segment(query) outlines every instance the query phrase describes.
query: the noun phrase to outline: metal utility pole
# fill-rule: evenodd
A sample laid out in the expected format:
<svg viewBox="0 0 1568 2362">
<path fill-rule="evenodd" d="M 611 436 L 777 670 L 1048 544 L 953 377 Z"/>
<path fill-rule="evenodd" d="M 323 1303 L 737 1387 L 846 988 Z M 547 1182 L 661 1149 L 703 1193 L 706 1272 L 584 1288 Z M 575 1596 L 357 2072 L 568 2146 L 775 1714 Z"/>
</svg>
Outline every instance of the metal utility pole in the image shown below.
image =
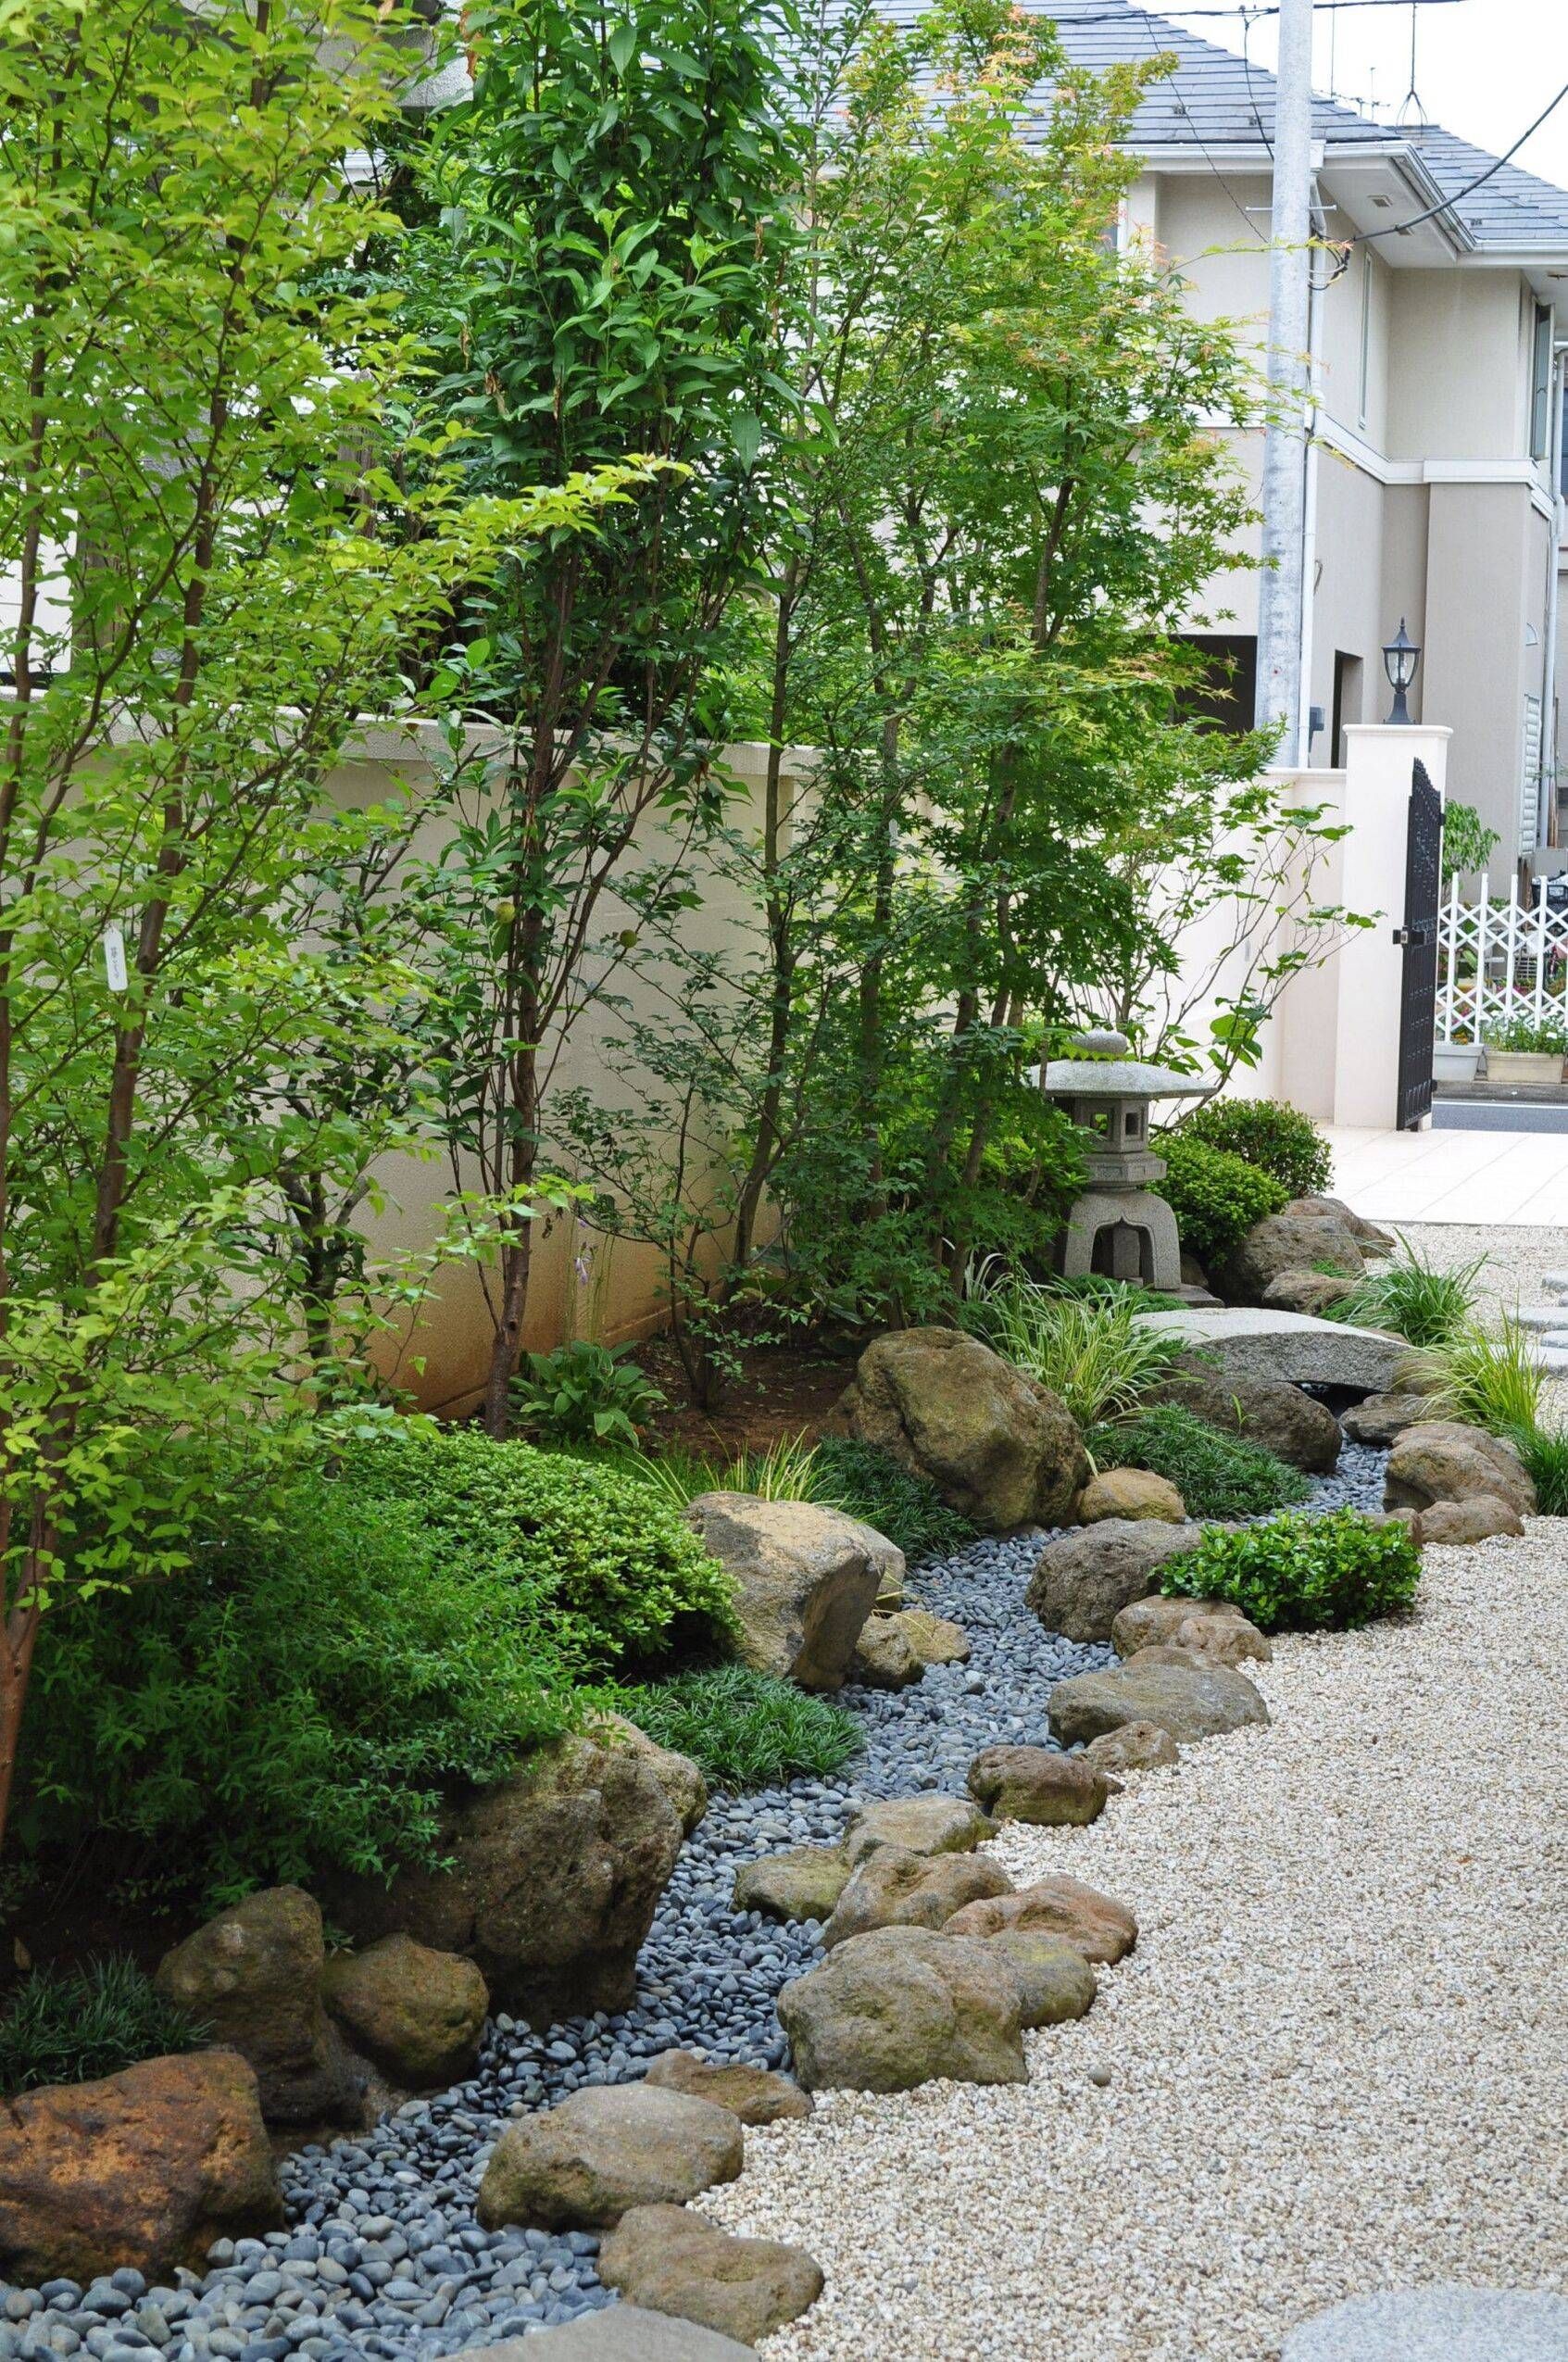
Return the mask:
<svg viewBox="0 0 1568 2362">
<path fill-rule="evenodd" d="M 1255 719 L 1260 728 L 1284 724 L 1278 760 L 1288 766 L 1304 760 L 1301 666 L 1305 505 L 1304 438 L 1310 372 L 1310 340 L 1312 0 L 1280 0 L 1277 92 L 1273 141 L 1268 383 L 1270 417 L 1265 433 L 1262 485 L 1262 572 L 1260 578 Z"/>
</svg>

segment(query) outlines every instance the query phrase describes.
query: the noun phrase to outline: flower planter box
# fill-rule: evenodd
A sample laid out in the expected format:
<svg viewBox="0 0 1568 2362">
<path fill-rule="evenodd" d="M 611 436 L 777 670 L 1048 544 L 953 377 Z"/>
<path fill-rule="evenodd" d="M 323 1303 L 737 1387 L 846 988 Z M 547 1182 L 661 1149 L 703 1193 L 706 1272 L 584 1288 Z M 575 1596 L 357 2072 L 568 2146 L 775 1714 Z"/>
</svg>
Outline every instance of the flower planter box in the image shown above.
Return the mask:
<svg viewBox="0 0 1568 2362">
<path fill-rule="evenodd" d="M 1561 1087 L 1562 1080 L 1564 1061 L 1561 1053 L 1507 1050 L 1487 1047 L 1487 1081 L 1499 1086 L 1534 1087 Z"/>
<path fill-rule="evenodd" d="M 1469 1083 L 1476 1078 L 1481 1053 L 1478 1044 L 1439 1043 L 1434 1048 L 1433 1074 L 1436 1083 Z"/>
</svg>

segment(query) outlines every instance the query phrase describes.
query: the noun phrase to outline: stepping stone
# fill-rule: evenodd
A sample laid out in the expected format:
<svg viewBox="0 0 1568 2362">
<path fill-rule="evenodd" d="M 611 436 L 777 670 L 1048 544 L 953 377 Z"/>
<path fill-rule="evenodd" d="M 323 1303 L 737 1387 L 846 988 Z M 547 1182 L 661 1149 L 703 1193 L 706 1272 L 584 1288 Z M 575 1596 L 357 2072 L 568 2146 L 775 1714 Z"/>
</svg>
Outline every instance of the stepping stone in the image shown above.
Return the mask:
<svg viewBox="0 0 1568 2362">
<path fill-rule="evenodd" d="M 1568 2362 L 1568 2300 L 1543 2291 L 1509 2291 L 1443 2285 L 1420 2290 L 1386 2292 L 1340 2304 L 1293 2331 L 1284 2343 L 1282 2362 Z"/>
<path fill-rule="evenodd" d="M 947 1924 L 947 1936 L 986 1940 L 1010 1928 L 1062 1937 L 1091 1964 L 1114 1965 L 1135 1947 L 1137 1937 L 1136 1918 L 1125 1905 L 1084 1882 L 1065 1875 L 1056 1875 L 1013 1893 L 968 1905 Z"/>
<path fill-rule="evenodd" d="M 784 1986 L 777 2006 L 800 2080 L 808 2089 L 844 2088 L 878 2092 L 906 2092 L 938 2078 L 991 2086 L 1028 2080 L 1021 2032 L 1023 2000 L 1018 1979 L 1005 1959 L 988 1944 L 912 1927 L 886 1927 L 843 1942 L 816 1967 Z"/>
<path fill-rule="evenodd" d="M 747 2347 L 806 2312 L 822 2292 L 823 2272 L 803 2249 L 781 2242 L 730 2234 L 681 2206 L 663 2205 L 632 2209 L 603 2242 L 596 2268 L 604 2284 L 659 2312 L 696 2322 Z"/>
<path fill-rule="evenodd" d="M 1568 1310 L 1562 1302 L 1543 1306 L 1519 1307 L 1513 1315 L 1518 1325 L 1527 1330 L 1544 1332 L 1555 1332 L 1563 1329 Z"/>
<path fill-rule="evenodd" d="M 1559 1272 L 1543 1275 L 1542 1284 L 1545 1288 L 1553 1294 L 1568 1297 L 1568 1272 Z"/>
<path fill-rule="evenodd" d="M 972 1852 L 978 1843 L 997 1835 L 997 1826 L 970 1798 L 931 1793 L 874 1802 L 859 1809 L 851 1822 L 844 1846 L 851 1867 L 856 1867 L 879 1847 L 893 1845 L 910 1853 L 930 1855 Z"/>
<path fill-rule="evenodd" d="M 742 2168 L 744 2139 L 740 2118 L 728 2109 L 676 2091 L 651 2088 L 646 2082 L 580 2090 L 551 2108 L 508 2126 L 495 2146 L 479 2190 L 476 2212 L 481 2224 L 491 2230 L 513 2224 L 549 2230 L 608 2228 L 633 2206 L 683 2202 L 717 2184 L 736 2179 Z"/>
<path fill-rule="evenodd" d="M 830 1951 L 851 1937 L 896 1925 L 936 1929 L 969 1902 L 1011 1892 L 1013 1883 L 997 1864 L 979 1854 L 919 1855 L 896 1846 L 882 1846 L 868 1855 L 848 1881 L 822 1933 L 823 1949 Z"/>
<path fill-rule="evenodd" d="M 1042 1747 L 1003 1744 L 985 1748 L 972 1761 L 967 1777 L 970 1788 L 982 1803 L 999 1818 L 1045 1827 L 1088 1825 L 1103 1811 L 1108 1792 L 1103 1774 L 1085 1762 Z"/>
<path fill-rule="evenodd" d="M 694 2052 L 676 2049 L 656 2056 L 645 2079 L 649 2086 L 684 2092 L 730 2110 L 746 2126 L 761 2126 L 787 2119 L 808 2117 L 814 2112 L 809 2097 L 786 2077 L 749 2063 L 711 2063 Z"/>
<path fill-rule="evenodd" d="M 543 2332 L 466 2350 L 464 2362 L 757 2362 L 754 2349 L 686 2320 L 622 2302 L 600 2308 Z"/>
<path fill-rule="evenodd" d="M 784 1850 L 738 1866 L 732 1884 L 734 1907 L 741 1912 L 755 1911 L 780 1921 L 827 1920 L 850 1876 L 850 1862 L 842 1847 L 808 1846 Z"/>
<path fill-rule="evenodd" d="M 1155 1647 L 1143 1649 L 1112 1671 L 1078 1676 L 1053 1686 L 1047 1706 L 1052 1733 L 1063 1746 L 1095 1739 L 1132 1722 L 1154 1722 L 1181 1744 L 1270 1722 L 1267 1704 L 1254 1684 L 1241 1672 L 1190 1651 Z"/>
</svg>

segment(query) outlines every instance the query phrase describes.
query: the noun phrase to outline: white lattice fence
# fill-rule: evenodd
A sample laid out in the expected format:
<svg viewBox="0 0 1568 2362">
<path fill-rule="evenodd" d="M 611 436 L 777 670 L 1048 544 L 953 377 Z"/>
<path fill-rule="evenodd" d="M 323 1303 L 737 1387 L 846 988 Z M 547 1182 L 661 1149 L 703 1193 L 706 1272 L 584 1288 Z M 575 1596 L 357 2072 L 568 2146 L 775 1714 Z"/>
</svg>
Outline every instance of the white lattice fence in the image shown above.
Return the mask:
<svg viewBox="0 0 1568 2362">
<path fill-rule="evenodd" d="M 1477 902 L 1461 902 L 1456 878 L 1447 903 L 1440 909 L 1436 1037 L 1440 1043 L 1480 1041 L 1486 1028 L 1516 1018 L 1534 1020 L 1563 1016 L 1568 978 L 1568 909 L 1549 910 L 1544 894 L 1533 908 L 1520 903 L 1515 882 L 1511 879 L 1507 898 L 1493 898 L 1484 879 Z"/>
</svg>

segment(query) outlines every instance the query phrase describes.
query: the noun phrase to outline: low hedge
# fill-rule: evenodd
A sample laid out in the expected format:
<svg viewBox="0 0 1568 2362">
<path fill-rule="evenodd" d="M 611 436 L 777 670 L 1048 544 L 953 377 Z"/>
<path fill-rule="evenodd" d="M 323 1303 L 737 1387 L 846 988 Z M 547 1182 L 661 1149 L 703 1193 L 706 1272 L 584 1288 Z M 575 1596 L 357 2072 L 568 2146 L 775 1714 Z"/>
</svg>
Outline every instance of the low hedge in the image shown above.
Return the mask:
<svg viewBox="0 0 1568 2362">
<path fill-rule="evenodd" d="M 1272 1099 L 1217 1099 L 1185 1121 L 1181 1135 L 1234 1155 L 1271 1176 L 1292 1199 L 1318 1194 L 1327 1189 L 1332 1179 L 1333 1161 L 1330 1145 L 1307 1115 L 1290 1105 Z"/>
<path fill-rule="evenodd" d="M 1420 1577 L 1420 1552 L 1402 1523 L 1378 1524 L 1357 1511 L 1344 1509 L 1322 1515 L 1286 1514 L 1262 1525 L 1209 1527 L 1197 1548 L 1168 1562 L 1161 1571 L 1164 1595 L 1229 1602 L 1263 1632 L 1354 1627 L 1407 1608 L 1414 1598 Z"/>
<path fill-rule="evenodd" d="M 1183 1249 L 1206 1264 L 1223 1260 L 1254 1225 L 1284 1208 L 1292 1194 L 1278 1180 L 1237 1155 L 1211 1145 L 1185 1129 L 1157 1136 L 1153 1147 L 1168 1166 L 1165 1178 L 1152 1186 L 1173 1207 Z"/>
</svg>

